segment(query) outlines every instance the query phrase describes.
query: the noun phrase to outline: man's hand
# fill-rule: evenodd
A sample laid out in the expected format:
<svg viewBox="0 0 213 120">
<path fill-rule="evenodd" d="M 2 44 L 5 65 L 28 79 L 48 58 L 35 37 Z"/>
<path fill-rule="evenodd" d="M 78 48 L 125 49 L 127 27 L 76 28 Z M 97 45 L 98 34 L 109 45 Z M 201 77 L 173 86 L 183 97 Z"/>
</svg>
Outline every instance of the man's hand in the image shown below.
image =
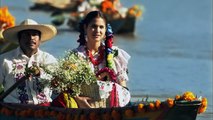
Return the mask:
<svg viewBox="0 0 213 120">
<path fill-rule="evenodd" d="M 34 65 L 30 67 L 26 69 L 26 73 L 27 75 L 40 76 L 40 70 L 38 66 L 37 66 Z"/>
</svg>

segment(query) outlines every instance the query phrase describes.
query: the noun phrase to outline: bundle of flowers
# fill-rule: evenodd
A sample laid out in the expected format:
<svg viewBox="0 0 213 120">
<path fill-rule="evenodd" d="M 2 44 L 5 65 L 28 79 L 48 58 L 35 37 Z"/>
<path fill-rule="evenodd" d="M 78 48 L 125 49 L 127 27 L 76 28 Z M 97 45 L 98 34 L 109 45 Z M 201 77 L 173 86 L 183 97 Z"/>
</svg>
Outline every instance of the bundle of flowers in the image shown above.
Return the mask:
<svg viewBox="0 0 213 120">
<path fill-rule="evenodd" d="M 192 92 L 188 91 L 186 92 L 182 95 L 183 96 L 177 95 L 175 97 L 176 102 L 177 101 L 182 100 L 189 101 L 200 100 L 201 102 L 201 104 L 198 110 L 198 112 L 199 114 L 205 112 L 207 108 L 207 104 L 208 104 L 207 98 L 203 97 L 204 98 L 201 97 L 197 98 Z"/>
<path fill-rule="evenodd" d="M 89 85 L 93 83 L 96 83 L 96 77 L 94 73 L 92 71 L 87 60 L 82 58 L 81 56 L 76 53 L 72 51 L 67 51 L 65 57 L 63 58 L 58 60 L 58 65 L 56 66 L 50 66 L 44 67 L 44 70 L 49 74 L 53 76 L 53 80 L 50 81 L 50 85 L 52 89 L 57 91 L 60 92 L 69 92 L 71 96 L 76 96 L 80 94 L 81 94 L 81 86 L 87 84 L 85 85 Z"/>
</svg>

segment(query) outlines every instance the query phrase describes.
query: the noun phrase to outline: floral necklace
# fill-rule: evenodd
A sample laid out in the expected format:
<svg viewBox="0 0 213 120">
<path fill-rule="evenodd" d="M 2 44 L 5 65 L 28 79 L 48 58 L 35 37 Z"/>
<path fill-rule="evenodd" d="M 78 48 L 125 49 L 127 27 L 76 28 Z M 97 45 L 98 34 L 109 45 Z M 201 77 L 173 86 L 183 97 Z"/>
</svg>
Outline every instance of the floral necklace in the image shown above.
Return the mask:
<svg viewBox="0 0 213 120">
<path fill-rule="evenodd" d="M 98 58 L 96 59 L 95 60 L 91 52 L 91 50 L 90 52 L 87 48 L 86 50 L 86 53 L 93 65 L 97 66 L 98 65 L 103 61 L 104 57 L 104 48 L 102 45 L 100 49 L 99 47 L 100 50 L 98 52 Z"/>
</svg>

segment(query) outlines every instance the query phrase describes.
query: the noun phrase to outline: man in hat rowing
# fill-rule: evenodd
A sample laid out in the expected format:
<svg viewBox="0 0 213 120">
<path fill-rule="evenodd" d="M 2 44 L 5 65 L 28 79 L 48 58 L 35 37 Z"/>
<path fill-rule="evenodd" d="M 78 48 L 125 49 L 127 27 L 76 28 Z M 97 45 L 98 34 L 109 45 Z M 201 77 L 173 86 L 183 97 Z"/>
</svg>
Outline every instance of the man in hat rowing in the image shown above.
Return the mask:
<svg viewBox="0 0 213 120">
<path fill-rule="evenodd" d="M 41 66 L 44 65 L 56 64 L 57 60 L 50 54 L 39 49 L 40 44 L 52 38 L 56 35 L 57 31 L 55 27 L 51 25 L 43 24 L 39 24 L 35 21 L 31 19 L 25 19 L 20 25 L 6 29 L 3 33 L 3 37 L 7 40 L 18 44 L 19 46 L 18 48 L 9 52 L 5 53 L 0 56 L 0 84 L 3 84 L 4 91 L 6 91 L 24 76 L 28 76 L 26 80 L 18 85 L 9 95 L 4 98 L 4 102 L 11 103 L 34 104 L 43 105 L 47 106 L 52 101 L 51 96 L 52 92 L 49 87 L 42 83 L 42 80 L 47 79 L 52 79 L 42 70 Z"/>
</svg>

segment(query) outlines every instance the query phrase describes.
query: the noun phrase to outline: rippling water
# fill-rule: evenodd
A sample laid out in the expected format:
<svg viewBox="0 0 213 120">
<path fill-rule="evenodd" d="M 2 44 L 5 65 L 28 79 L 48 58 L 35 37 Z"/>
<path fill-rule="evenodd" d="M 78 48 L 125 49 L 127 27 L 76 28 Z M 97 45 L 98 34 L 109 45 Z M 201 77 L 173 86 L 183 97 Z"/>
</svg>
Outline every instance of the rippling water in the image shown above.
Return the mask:
<svg viewBox="0 0 213 120">
<path fill-rule="evenodd" d="M 213 91 L 212 66 L 213 61 L 212 56 L 212 0 L 186 0 L 182 1 L 178 0 L 130 0 L 121 0 L 124 6 L 130 7 L 135 4 L 142 4 L 145 8 L 145 12 L 143 15 L 143 19 L 139 19 L 136 24 L 136 29 L 135 36 L 121 35 L 115 35 L 115 44 L 126 50 L 132 57 L 129 63 L 129 75 L 130 79 L 128 85 L 134 98 L 139 99 L 147 95 L 151 98 L 164 100 L 169 97 L 172 98 L 177 94 L 181 94 L 186 91 L 192 91 L 198 96 L 208 97 L 208 106 L 207 111 L 203 114 L 198 115 L 197 120 L 210 120 L 213 118 L 212 107 L 212 95 Z M 59 29 L 59 34 L 52 40 L 41 45 L 41 49 L 48 51 L 57 57 L 63 56 L 63 52 L 66 50 L 75 48 L 77 45 L 76 40 L 78 37 L 78 32 L 69 31 L 65 25 Z M 19 0 L 20 2 L 15 3 L 8 0 L 1 0 L 1 5 L 7 5 L 12 13 L 16 18 L 16 22 L 18 23 L 26 18 L 32 18 L 42 23 L 50 23 L 49 13 L 29 11 L 29 7 L 34 4 L 26 0 Z"/>
</svg>

